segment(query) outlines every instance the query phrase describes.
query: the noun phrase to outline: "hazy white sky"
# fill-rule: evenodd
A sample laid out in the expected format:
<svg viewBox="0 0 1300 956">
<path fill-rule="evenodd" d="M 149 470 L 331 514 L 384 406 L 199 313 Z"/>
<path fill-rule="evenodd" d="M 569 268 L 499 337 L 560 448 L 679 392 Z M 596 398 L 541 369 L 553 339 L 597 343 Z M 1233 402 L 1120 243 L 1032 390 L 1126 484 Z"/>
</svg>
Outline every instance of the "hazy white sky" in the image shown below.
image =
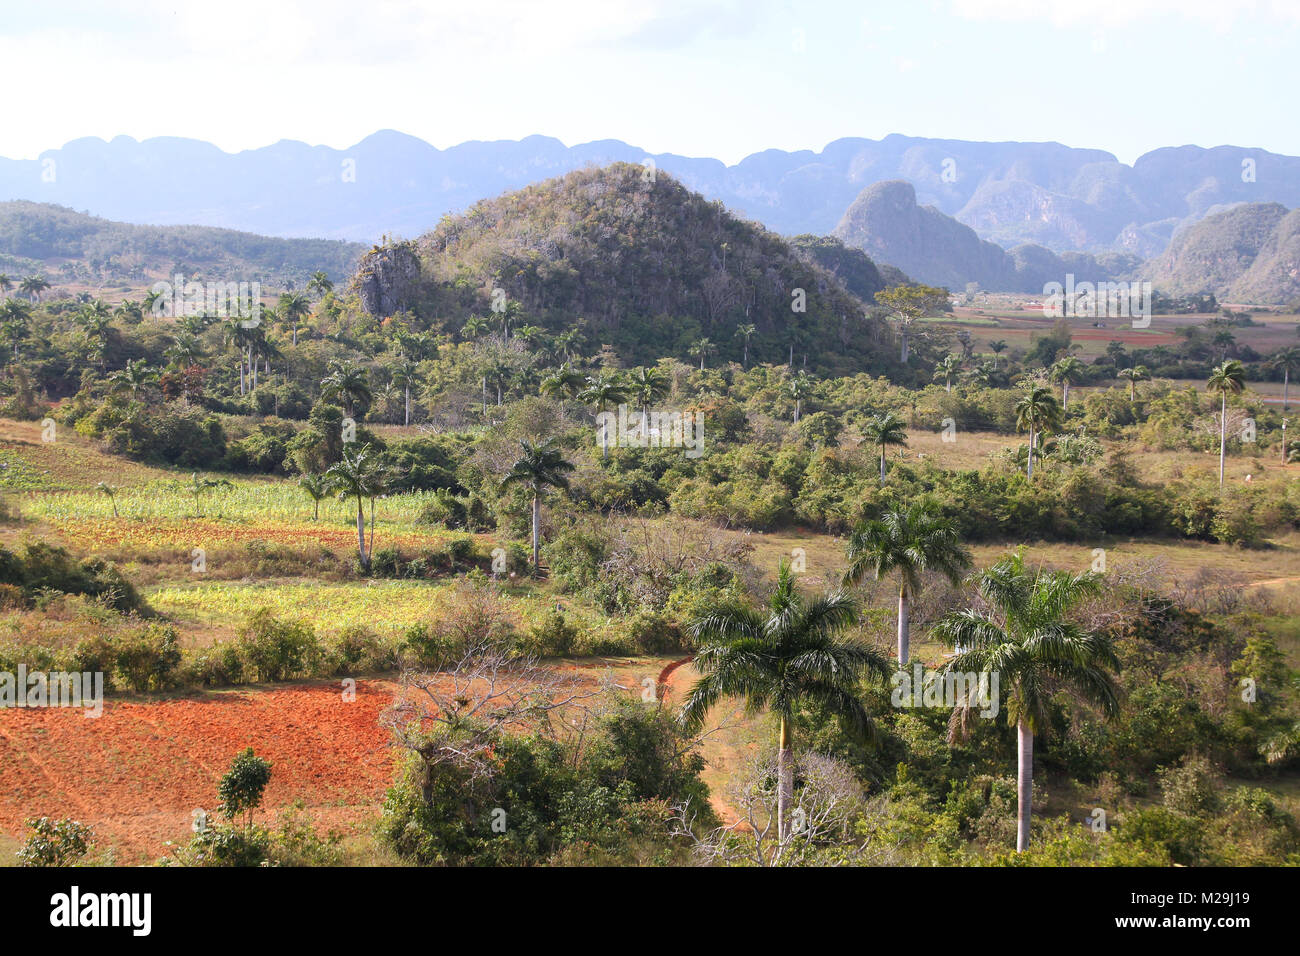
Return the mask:
<svg viewBox="0 0 1300 956">
<path fill-rule="evenodd" d="M 1300 87 L 1300 0 L 673 0 L 470 0 L 466 3 L 383 0 L 228 0 L 203 4 L 172 0 L 3 0 L 0 10 L 0 63 L 7 93 L 0 129 L 0 156 L 30 158 L 80 136 L 189 136 L 235 151 L 287 138 L 344 148 L 380 128 L 400 129 L 443 148 L 470 139 L 514 139 L 538 132 L 572 143 L 614 137 L 653 152 L 715 156 L 730 163 L 763 148 L 816 149 L 843 136 L 881 137 L 889 133 L 981 140 L 1047 140 L 1110 150 L 1125 162 L 1158 145 L 1226 143 L 1300 155 L 1295 96 Z"/>
</svg>

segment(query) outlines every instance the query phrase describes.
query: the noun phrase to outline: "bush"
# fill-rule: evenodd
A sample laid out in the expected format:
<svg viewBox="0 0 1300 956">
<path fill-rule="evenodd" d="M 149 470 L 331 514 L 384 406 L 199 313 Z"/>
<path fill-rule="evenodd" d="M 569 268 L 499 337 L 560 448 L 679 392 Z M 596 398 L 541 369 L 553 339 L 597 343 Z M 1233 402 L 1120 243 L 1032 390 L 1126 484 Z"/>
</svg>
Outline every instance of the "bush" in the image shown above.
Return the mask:
<svg viewBox="0 0 1300 956">
<path fill-rule="evenodd" d="M 94 844 L 94 835 L 91 828 L 70 818 L 57 820 L 47 817 L 27 821 L 26 825 L 31 832 L 17 854 L 20 867 L 63 867 L 76 865 Z"/>
<path fill-rule="evenodd" d="M 255 680 L 267 682 L 284 681 L 295 677 L 310 676 L 321 659 L 323 649 L 311 628 L 303 622 L 278 620 L 267 607 L 251 614 L 238 636 L 238 645 L 248 669 Z"/>
<path fill-rule="evenodd" d="M 565 657 L 571 654 L 578 638 L 578 630 L 568 623 L 562 611 L 555 609 L 548 612 L 543 621 L 530 630 L 526 636 L 520 639 L 520 648 L 524 653 L 542 657 Z"/>
<path fill-rule="evenodd" d="M 126 684 L 138 692 L 164 688 L 171 685 L 174 673 L 180 664 L 182 657 L 175 630 L 171 626 L 151 623 L 133 632 L 118 636 L 112 646 L 113 661 Z"/>
</svg>

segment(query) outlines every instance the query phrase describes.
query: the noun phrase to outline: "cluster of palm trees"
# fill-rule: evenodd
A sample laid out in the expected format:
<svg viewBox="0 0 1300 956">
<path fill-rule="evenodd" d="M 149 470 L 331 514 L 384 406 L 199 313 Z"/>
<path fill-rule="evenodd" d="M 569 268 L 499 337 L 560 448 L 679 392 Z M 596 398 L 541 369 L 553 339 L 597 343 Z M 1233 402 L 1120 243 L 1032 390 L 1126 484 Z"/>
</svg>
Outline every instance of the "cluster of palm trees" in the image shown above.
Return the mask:
<svg viewBox="0 0 1300 956">
<path fill-rule="evenodd" d="M 602 371 L 591 374 L 583 374 L 566 361 L 552 374 L 541 382 L 540 391 L 542 395 L 561 400 L 576 400 L 590 406 L 598 414 L 624 403 L 631 402 L 640 408 L 643 434 L 648 428 L 649 407 L 671 393 L 672 386 L 667 374 L 658 366 L 638 367 L 626 372 Z M 608 457 L 609 434 L 607 428 L 601 431 L 602 455 Z"/>
<path fill-rule="evenodd" d="M 689 731 L 698 732 L 712 708 L 724 698 L 741 698 L 751 713 L 768 708 L 779 720 L 777 829 L 782 846 L 792 836 L 789 809 L 793 796 L 793 727 L 798 707 L 809 704 L 821 707 L 870 742 L 876 729 L 862 697 L 865 683 L 885 680 L 894 668 L 877 650 L 850 633 L 859 621 L 858 603 L 843 589 L 808 598 L 798 592 L 789 566 L 783 562 L 765 609 L 734 602 L 694 617 L 688 629 L 701 644 L 693 663 L 700 676 L 684 703 L 680 718 Z M 1008 699 L 1003 709 L 1018 731 L 1018 852 L 1028 848 L 1031 816 L 1033 735 L 1046 727 L 1047 704 L 1055 692 L 1066 689 L 1095 704 L 1108 718 L 1118 711 L 1118 696 L 1111 675 L 1119 663 L 1107 636 L 1077 624 L 1071 613 L 1084 600 L 1098 593 L 1101 581 L 1095 574 L 1027 570 L 1020 552 L 995 563 L 976 578 L 982 605 L 952 612 L 936 624 L 930 633 L 955 651 L 945 668 L 953 673 L 997 674 Z M 972 562 L 969 551 L 960 543 L 952 522 L 924 501 L 861 526 L 850 538 L 843 587 L 893 574 L 899 579 L 897 668 L 909 662 L 909 608 L 927 572 L 937 572 L 956 585 Z M 952 742 L 958 742 L 964 721 L 955 720 Z"/>
</svg>

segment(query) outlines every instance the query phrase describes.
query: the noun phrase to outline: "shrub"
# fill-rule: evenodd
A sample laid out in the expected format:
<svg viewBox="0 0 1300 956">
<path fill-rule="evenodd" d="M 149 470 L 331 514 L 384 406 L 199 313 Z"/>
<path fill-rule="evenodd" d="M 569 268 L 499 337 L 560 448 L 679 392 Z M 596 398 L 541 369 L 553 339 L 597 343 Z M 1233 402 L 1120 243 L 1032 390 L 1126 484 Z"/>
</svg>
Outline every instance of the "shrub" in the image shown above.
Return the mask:
<svg viewBox="0 0 1300 956">
<path fill-rule="evenodd" d="M 131 633 L 119 635 L 112 645 L 113 661 L 126 684 L 138 692 L 165 688 L 172 683 L 173 675 L 181 661 L 182 657 L 175 630 L 171 626 L 150 623 Z"/>
<path fill-rule="evenodd" d="M 303 622 L 278 620 L 267 607 L 251 614 L 238 636 L 238 645 L 248 668 L 256 680 L 273 682 L 309 675 L 321 656 L 322 649 L 312 629 Z"/>
<path fill-rule="evenodd" d="M 26 821 L 26 825 L 31 832 L 17 854 L 20 866 L 31 867 L 62 867 L 76 865 L 93 845 L 94 835 L 91 828 L 70 818 L 59 820 L 46 817 Z"/>
<path fill-rule="evenodd" d="M 525 653 L 545 657 L 563 657 L 571 654 L 578 638 L 578 630 L 568 623 L 562 611 L 556 609 L 549 611 L 541 623 L 533 627 L 527 635 L 520 640 L 520 649 Z"/>
</svg>

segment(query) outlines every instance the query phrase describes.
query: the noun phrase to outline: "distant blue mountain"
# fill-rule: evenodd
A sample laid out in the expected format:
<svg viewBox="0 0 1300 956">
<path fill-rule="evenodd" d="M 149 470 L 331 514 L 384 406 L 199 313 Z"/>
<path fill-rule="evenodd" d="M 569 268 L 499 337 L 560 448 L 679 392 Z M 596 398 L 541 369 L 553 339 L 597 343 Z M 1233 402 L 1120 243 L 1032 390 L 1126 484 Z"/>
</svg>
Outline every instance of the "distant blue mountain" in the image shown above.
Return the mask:
<svg viewBox="0 0 1300 956">
<path fill-rule="evenodd" d="M 531 136 L 519 141 L 467 142 L 441 151 L 416 137 L 383 130 L 344 150 L 287 141 L 231 155 L 206 142 L 166 137 L 137 141 L 129 137 L 77 139 L 32 161 L 0 159 L 0 197 L 57 203 L 107 218 L 136 223 L 210 225 L 285 237 L 313 237 L 373 241 L 385 234 L 413 237 L 433 228 L 444 214 L 462 211 L 477 200 L 592 164 L 651 160 L 685 185 L 778 232 L 829 234 L 863 188 L 887 179 L 911 182 L 921 205 L 931 205 L 1005 247 L 1032 241 L 1054 250 L 1121 251 L 1145 257 L 1164 251 L 1176 227 L 1199 220 L 1210 211 L 1243 202 L 1273 202 L 1300 207 L 1300 159 L 1234 146 L 1156 149 L 1128 167 L 1107 152 L 1048 143 L 988 143 L 889 136 L 882 140 L 840 139 L 818 152 L 766 150 L 729 167 L 715 159 L 654 154 L 613 139 L 567 147 L 555 138 Z"/>
</svg>

